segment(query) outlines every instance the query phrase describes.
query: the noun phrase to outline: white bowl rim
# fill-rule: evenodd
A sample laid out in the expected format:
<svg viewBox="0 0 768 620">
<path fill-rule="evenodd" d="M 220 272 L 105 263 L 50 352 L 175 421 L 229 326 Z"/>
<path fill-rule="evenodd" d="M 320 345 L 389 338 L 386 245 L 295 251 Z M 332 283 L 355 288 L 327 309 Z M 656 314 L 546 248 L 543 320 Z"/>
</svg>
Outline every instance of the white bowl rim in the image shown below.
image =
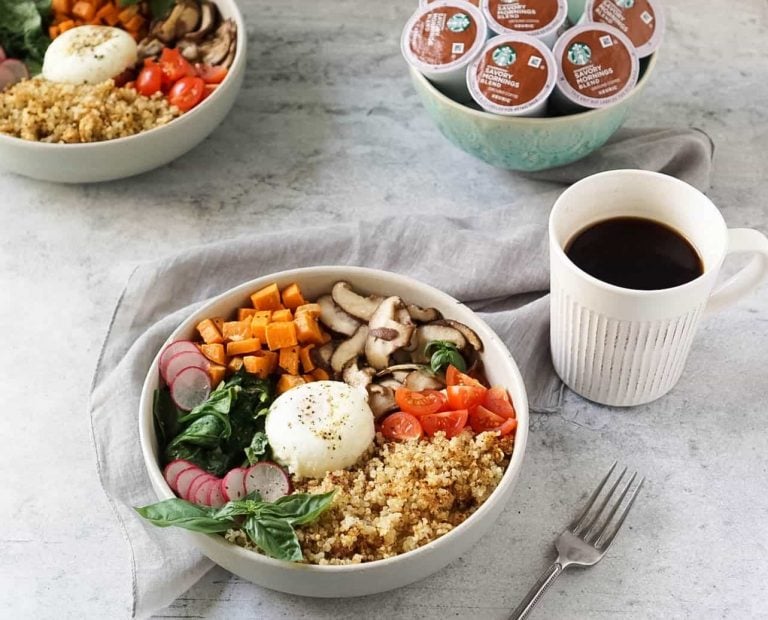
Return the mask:
<svg viewBox="0 0 768 620">
<path fill-rule="evenodd" d="M 237 27 L 237 45 L 234 58 L 230 70 L 221 85 L 212 94 L 194 108 L 163 125 L 128 136 L 106 140 L 83 143 L 53 143 L 25 139 L 0 133 L 0 144 L 5 143 L 9 145 L 22 145 L 27 147 L 51 150 L 58 149 L 70 151 L 92 149 L 108 145 L 121 144 L 141 138 L 149 134 L 157 135 L 162 131 L 166 131 L 170 127 L 177 127 L 185 123 L 190 122 L 204 110 L 209 102 L 216 100 L 221 94 L 221 89 L 230 79 L 233 68 L 239 65 L 242 61 L 247 43 L 244 18 L 235 0 L 210 0 L 217 4 L 221 2 L 227 2 L 231 8 L 232 15 Z"/>
<path fill-rule="evenodd" d="M 632 91 L 623 99 L 601 108 L 592 109 L 572 114 L 550 117 L 526 117 L 501 115 L 481 110 L 477 110 L 454 100 L 443 93 L 427 78 L 420 72 L 414 68 L 409 66 L 411 76 L 423 85 L 426 90 L 434 97 L 447 105 L 456 109 L 463 113 L 482 119 L 502 123 L 539 125 L 571 122 L 575 119 L 585 119 L 602 113 L 606 111 L 625 104 L 639 94 L 644 88 L 649 77 L 655 69 L 658 58 L 658 50 L 648 57 L 648 65 Z"/>
<path fill-rule="evenodd" d="M 508 362 L 511 374 L 509 382 L 520 386 L 520 397 L 515 406 L 518 422 L 513 453 L 499 483 L 479 508 L 460 524 L 445 534 L 418 548 L 392 557 L 358 564 L 338 565 L 318 565 L 278 560 L 231 543 L 219 535 L 194 533 L 195 536 L 205 536 L 209 541 L 241 559 L 281 569 L 292 569 L 317 573 L 339 573 L 375 571 L 388 565 L 429 553 L 446 544 L 468 528 L 499 501 L 505 490 L 516 482 L 516 473 L 521 468 L 527 442 L 529 409 L 525 385 L 518 367 L 507 347 L 495 332 L 472 310 L 463 303 L 437 288 L 410 277 L 384 270 L 362 267 L 338 265 L 329 265 L 290 269 L 262 276 L 236 286 L 209 300 L 182 321 L 161 346 L 151 364 L 145 379 L 140 398 L 139 409 L 139 439 L 148 475 L 164 488 L 163 500 L 177 497 L 169 488 L 152 453 L 149 438 L 153 422 L 151 411 L 144 412 L 144 403 L 151 401 L 148 397 L 150 385 L 157 376 L 157 367 L 160 354 L 165 345 L 173 341 L 191 317 L 227 298 L 252 291 L 255 283 L 262 283 L 267 280 L 286 278 L 297 279 L 313 275 L 328 275 L 353 280 L 355 276 L 385 276 L 403 281 L 415 287 L 424 287 L 441 299 L 441 305 L 459 304 L 472 313 L 482 334 L 482 339 L 487 348 L 489 342 L 495 342 Z"/>
</svg>

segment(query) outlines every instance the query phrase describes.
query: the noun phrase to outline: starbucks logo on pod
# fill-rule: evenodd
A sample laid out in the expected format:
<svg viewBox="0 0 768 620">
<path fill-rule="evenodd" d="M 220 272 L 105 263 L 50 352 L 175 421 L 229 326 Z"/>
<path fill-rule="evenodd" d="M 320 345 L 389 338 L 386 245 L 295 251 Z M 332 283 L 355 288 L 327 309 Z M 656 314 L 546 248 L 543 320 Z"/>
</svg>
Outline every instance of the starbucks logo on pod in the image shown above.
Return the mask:
<svg viewBox="0 0 768 620">
<path fill-rule="evenodd" d="M 590 48 L 586 43 L 576 42 L 569 47 L 567 56 L 570 62 L 576 65 L 585 65 L 589 63 L 591 59 L 592 53 Z"/>
<path fill-rule="evenodd" d="M 455 33 L 463 32 L 469 28 L 471 24 L 471 20 L 466 14 L 462 13 L 456 13 L 449 18 L 447 22 L 447 28 L 451 31 Z"/>
<path fill-rule="evenodd" d="M 500 67 L 506 67 L 512 65 L 516 60 L 517 55 L 514 49 L 508 45 L 501 45 L 494 50 L 492 54 L 492 59 L 495 64 Z"/>
<path fill-rule="evenodd" d="M 617 6 L 618 6 L 624 9 L 629 9 L 633 7 L 635 3 L 635 0 L 614 0 Z"/>
</svg>

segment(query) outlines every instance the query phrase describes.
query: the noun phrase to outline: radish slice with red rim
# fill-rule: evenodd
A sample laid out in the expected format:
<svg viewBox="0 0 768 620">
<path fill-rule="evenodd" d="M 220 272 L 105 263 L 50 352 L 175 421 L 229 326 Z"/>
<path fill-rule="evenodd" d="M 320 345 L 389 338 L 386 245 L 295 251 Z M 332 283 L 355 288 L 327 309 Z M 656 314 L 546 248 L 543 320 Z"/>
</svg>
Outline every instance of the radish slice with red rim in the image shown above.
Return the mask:
<svg viewBox="0 0 768 620">
<path fill-rule="evenodd" d="M 196 367 L 188 367 L 179 372 L 171 384 L 170 389 L 171 397 L 176 405 L 181 409 L 185 411 L 190 411 L 207 400 L 211 391 L 211 383 L 208 373 L 203 369 Z"/>
<path fill-rule="evenodd" d="M 196 504 L 208 506 L 211 492 L 214 487 L 220 486 L 220 480 L 214 477 L 211 477 L 201 484 L 194 493 L 190 492 L 191 501 Z"/>
<path fill-rule="evenodd" d="M 168 344 L 161 352 L 158 362 L 159 369 L 164 379 L 165 377 L 166 366 L 171 359 L 172 358 L 182 352 L 200 352 L 197 346 L 192 341 L 184 340 L 179 340 Z"/>
<path fill-rule="evenodd" d="M 245 482 L 245 475 L 247 471 L 245 468 L 238 467 L 231 470 L 225 475 L 222 481 L 222 490 L 227 501 L 239 500 L 246 495 Z"/>
<path fill-rule="evenodd" d="M 199 469 L 198 467 L 189 461 L 181 459 L 177 459 L 169 463 L 165 468 L 163 474 L 166 481 L 174 492 L 178 491 L 176 483 L 180 474 L 189 469 L 194 468 Z"/>
<path fill-rule="evenodd" d="M 7 88 L 13 85 L 18 81 L 12 71 L 5 68 L 4 67 L 5 62 L 0 65 L 0 92 L 2 92 Z"/>
<path fill-rule="evenodd" d="M 206 491 L 206 493 L 210 491 L 210 488 L 205 486 L 206 485 L 212 480 L 216 480 L 215 476 L 206 473 L 198 478 L 191 484 L 187 493 L 187 499 L 192 502 L 197 503 L 204 503 L 207 496 L 202 494 L 201 492 L 204 487 Z"/>
<path fill-rule="evenodd" d="M 273 462 L 265 461 L 256 464 L 248 469 L 245 476 L 245 486 L 247 494 L 258 492 L 262 500 L 267 502 L 271 502 L 283 496 L 288 495 L 291 491 L 291 486 L 290 479 L 284 469 Z"/>
<path fill-rule="evenodd" d="M 2 62 L 2 67 L 12 73 L 16 77 L 15 82 L 19 82 L 30 77 L 28 69 L 24 62 L 16 59 L 7 59 Z"/>
<path fill-rule="evenodd" d="M 182 370 L 189 367 L 197 367 L 206 370 L 209 368 L 210 364 L 206 358 L 198 351 L 185 351 L 177 354 L 170 359 L 165 366 L 165 370 L 163 377 L 168 385 L 172 384 L 175 379 Z"/>
<path fill-rule="evenodd" d="M 208 500 L 208 504 L 212 507 L 217 508 L 223 506 L 227 501 L 223 489 L 223 481 L 218 481 L 218 484 L 211 488 Z"/>
<path fill-rule="evenodd" d="M 191 487 L 196 481 L 200 477 L 209 475 L 204 470 L 197 468 L 191 468 L 184 471 L 177 477 L 176 484 L 176 491 L 179 497 L 183 499 L 189 499 L 189 491 Z"/>
</svg>

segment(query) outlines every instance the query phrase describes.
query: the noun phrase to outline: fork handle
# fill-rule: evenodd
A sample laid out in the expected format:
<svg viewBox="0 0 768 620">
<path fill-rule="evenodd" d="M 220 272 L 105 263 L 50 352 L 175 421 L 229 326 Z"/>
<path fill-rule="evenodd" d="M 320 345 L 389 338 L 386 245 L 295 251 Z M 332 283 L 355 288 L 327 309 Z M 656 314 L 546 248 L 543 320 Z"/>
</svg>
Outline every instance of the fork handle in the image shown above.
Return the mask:
<svg viewBox="0 0 768 620">
<path fill-rule="evenodd" d="M 545 571 L 523 600 L 513 612 L 509 620 L 523 620 L 527 617 L 543 595 L 564 570 L 562 563 L 556 561 Z"/>
</svg>

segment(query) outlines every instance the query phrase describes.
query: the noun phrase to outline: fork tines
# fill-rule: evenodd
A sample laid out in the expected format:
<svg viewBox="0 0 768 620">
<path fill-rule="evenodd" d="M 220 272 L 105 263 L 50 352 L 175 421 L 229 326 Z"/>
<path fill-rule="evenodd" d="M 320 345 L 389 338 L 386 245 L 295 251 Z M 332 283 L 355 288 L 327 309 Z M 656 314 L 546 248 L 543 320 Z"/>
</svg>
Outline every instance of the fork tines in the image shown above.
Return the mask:
<svg viewBox="0 0 768 620">
<path fill-rule="evenodd" d="M 634 502 L 645 478 L 641 477 L 635 484 L 638 474 L 634 471 L 627 479 L 618 494 L 616 492 L 627 474 L 626 466 L 611 484 L 607 491 L 603 492 L 607 484 L 617 467 L 617 462 L 615 462 L 590 497 L 586 507 L 579 517 L 572 523 L 569 529 L 572 533 L 599 550 L 604 551 L 609 547 L 622 525 Z M 607 514 L 603 516 L 607 508 Z"/>
</svg>

